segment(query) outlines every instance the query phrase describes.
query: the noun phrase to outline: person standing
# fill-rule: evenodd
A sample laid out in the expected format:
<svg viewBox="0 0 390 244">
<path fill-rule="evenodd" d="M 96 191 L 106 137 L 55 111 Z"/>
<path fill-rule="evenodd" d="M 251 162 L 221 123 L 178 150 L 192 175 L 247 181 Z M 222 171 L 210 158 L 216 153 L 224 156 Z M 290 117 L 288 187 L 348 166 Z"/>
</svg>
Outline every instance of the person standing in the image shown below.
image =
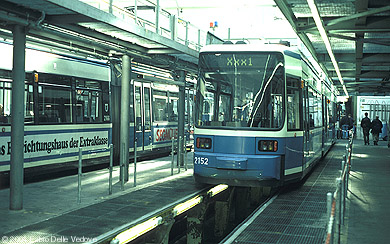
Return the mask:
<svg viewBox="0 0 390 244">
<path fill-rule="evenodd" d="M 371 121 L 368 117 L 368 113 L 366 112 L 364 117 L 361 122 L 361 126 L 363 130 L 364 141 L 365 145 L 369 145 L 369 132 L 371 128 Z"/>
<path fill-rule="evenodd" d="M 345 139 L 349 138 L 349 130 L 351 130 L 352 129 L 354 125 L 354 121 L 351 115 L 352 114 L 348 114 L 348 116 L 346 115 L 342 118 L 340 122 L 342 131 L 342 138 Z"/>
<path fill-rule="evenodd" d="M 383 132 L 382 131 L 383 124 L 382 123 L 379 119 L 379 116 L 376 116 L 376 119 L 373 120 L 371 125 L 372 127 L 371 132 L 373 135 L 373 137 L 374 145 L 378 145 L 379 137 L 379 133 Z"/>
</svg>

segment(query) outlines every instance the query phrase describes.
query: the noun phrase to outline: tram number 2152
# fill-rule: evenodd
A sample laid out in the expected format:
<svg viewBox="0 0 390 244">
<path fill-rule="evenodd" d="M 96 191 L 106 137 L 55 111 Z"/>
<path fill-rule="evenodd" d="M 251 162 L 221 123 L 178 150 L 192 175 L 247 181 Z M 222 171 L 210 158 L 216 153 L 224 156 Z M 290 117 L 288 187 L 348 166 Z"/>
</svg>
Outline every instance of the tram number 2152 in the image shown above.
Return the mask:
<svg viewBox="0 0 390 244">
<path fill-rule="evenodd" d="M 208 165 L 209 163 L 209 159 L 205 157 L 194 157 L 194 164 L 197 165 L 195 164 L 200 165 Z"/>
</svg>

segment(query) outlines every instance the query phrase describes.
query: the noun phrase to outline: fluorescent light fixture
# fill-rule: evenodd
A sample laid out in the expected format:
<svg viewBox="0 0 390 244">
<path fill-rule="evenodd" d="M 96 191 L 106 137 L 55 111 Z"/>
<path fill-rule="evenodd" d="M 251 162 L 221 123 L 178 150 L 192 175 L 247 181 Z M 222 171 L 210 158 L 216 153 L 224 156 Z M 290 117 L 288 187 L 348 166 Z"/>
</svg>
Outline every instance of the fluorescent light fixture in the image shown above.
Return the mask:
<svg viewBox="0 0 390 244">
<path fill-rule="evenodd" d="M 326 47 L 329 56 L 335 69 L 337 75 L 341 84 L 343 85 L 343 89 L 345 94 L 347 97 L 349 96 L 345 85 L 339 68 L 331 47 L 331 45 L 320 17 L 317 7 L 315 3 L 315 0 L 307 0 L 307 2 L 311 10 L 313 17 L 314 20 L 318 30 L 319 30 L 321 37 Z"/>
<path fill-rule="evenodd" d="M 125 243 L 127 243 L 135 239 L 140 236 L 153 229 L 162 223 L 162 217 L 160 216 L 158 217 L 154 217 L 125 231 L 117 235 L 110 243 L 120 244 Z"/>
<path fill-rule="evenodd" d="M 197 196 L 183 203 L 179 204 L 178 205 L 174 207 L 173 212 L 174 216 L 177 216 L 186 211 L 192 208 L 202 202 L 203 198 L 202 196 Z"/>
<path fill-rule="evenodd" d="M 212 197 L 227 189 L 228 187 L 229 186 L 225 184 L 222 184 L 218 185 L 209 190 L 207 193 L 210 197 Z"/>
</svg>

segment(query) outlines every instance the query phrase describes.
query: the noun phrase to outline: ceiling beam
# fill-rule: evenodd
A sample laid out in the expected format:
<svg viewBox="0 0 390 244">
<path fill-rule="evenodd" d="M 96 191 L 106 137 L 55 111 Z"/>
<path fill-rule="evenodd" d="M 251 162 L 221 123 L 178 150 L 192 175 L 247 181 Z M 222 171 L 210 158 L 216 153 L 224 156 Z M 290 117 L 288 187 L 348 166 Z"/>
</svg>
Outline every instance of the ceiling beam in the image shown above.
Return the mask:
<svg viewBox="0 0 390 244">
<path fill-rule="evenodd" d="M 96 22 L 98 21 L 94 19 L 80 14 L 67 14 L 63 15 L 50 15 L 46 17 L 46 21 L 49 22 L 61 24 L 74 24 L 86 22 Z"/>
<path fill-rule="evenodd" d="M 99 26 L 106 26 L 105 28 L 112 27 L 119 32 L 129 33 L 136 38 L 143 38 L 158 45 L 168 46 L 184 54 L 197 58 L 199 54 L 198 51 L 192 49 L 186 46 L 175 41 L 162 36 L 154 32 L 149 31 L 146 29 L 139 26 L 134 23 L 131 24 L 123 20 L 118 18 L 111 14 L 98 9 L 96 9 L 87 4 L 77 0 L 45 0 L 46 2 L 54 4 L 63 9 L 95 19 L 99 22 Z M 104 28 L 100 29 L 96 30 L 104 34 Z"/>
<path fill-rule="evenodd" d="M 319 64 L 325 73 L 327 73 L 328 72 L 325 66 L 318 62 L 318 55 L 317 52 L 312 44 L 312 43 L 306 34 L 307 33 L 301 32 L 298 30 L 299 28 L 296 23 L 298 23 L 298 20 L 294 14 L 286 0 L 274 0 L 274 1 L 291 26 L 302 42 L 306 47 L 312 56 L 315 61 L 319 63 Z"/>
<path fill-rule="evenodd" d="M 131 43 L 115 37 L 98 32 L 92 29 L 87 28 L 80 25 L 67 24 L 63 24 L 59 27 L 69 30 L 73 31 L 77 33 L 83 33 L 90 37 L 98 39 L 117 44 L 118 45 L 123 46 L 132 50 L 137 51 L 135 52 L 146 53 L 147 49 L 138 45 L 134 44 L 136 43 Z"/>
<path fill-rule="evenodd" d="M 390 46 L 390 42 L 386 42 L 382 39 L 378 39 L 370 38 L 362 37 L 364 38 L 358 37 L 359 38 L 344 35 L 338 34 L 328 34 L 329 37 L 341 39 L 351 41 L 355 41 L 361 40 L 365 43 L 370 43 L 385 46 Z"/>
<path fill-rule="evenodd" d="M 168 48 L 152 48 L 147 51 L 148 54 L 178 54 L 180 53 L 176 50 Z"/>
<path fill-rule="evenodd" d="M 388 77 L 389 77 L 390 73 L 389 71 L 375 70 L 372 70 L 368 71 L 362 71 L 361 73 L 361 77 L 359 78 L 375 78 L 382 79 Z M 355 72 L 354 70 L 351 70 L 347 71 L 343 71 L 341 72 L 343 76 L 346 79 L 355 79 Z M 333 79 L 337 80 L 337 76 L 335 72 L 333 71 L 329 71 L 329 74 L 334 77 L 336 77 Z"/>
<path fill-rule="evenodd" d="M 387 6 L 370 10 L 364 11 L 364 10 L 368 9 L 368 1 L 366 0 L 357 0 L 356 2 L 355 0 L 355 5 L 357 12 L 358 13 L 354 14 L 332 20 L 326 21 L 325 19 L 324 23 L 326 27 L 330 26 L 335 25 L 342 22 L 348 22 L 348 21 L 369 16 L 380 13 L 388 11 L 390 11 L 390 6 Z"/>
<path fill-rule="evenodd" d="M 340 33 L 371 32 L 388 32 L 390 24 L 389 18 L 384 16 L 371 16 L 367 22 L 366 26 L 356 26 L 355 21 L 343 22 L 339 22 L 335 24 L 331 25 L 326 25 L 325 28 L 329 33 Z M 301 17 L 297 19 L 296 25 L 298 32 L 310 33 L 314 34 L 318 34 L 318 31 L 315 26 L 311 17 Z M 324 23 L 331 21 L 335 19 L 334 17 L 322 17 Z"/>
<path fill-rule="evenodd" d="M 355 78 L 358 82 L 359 81 L 362 70 L 363 49 L 364 41 L 364 33 L 360 32 L 355 34 L 357 39 L 355 43 L 356 67 Z M 369 11 L 365 11 L 368 7 L 368 0 L 356 0 L 355 3 L 355 7 L 356 11 L 358 14 L 362 13 L 366 13 Z M 369 15 L 361 15 L 363 16 L 358 16 L 355 20 L 355 25 L 357 28 L 364 27 L 367 25 L 367 16 Z"/>
<path fill-rule="evenodd" d="M 363 56 L 363 60 L 362 61 L 364 65 L 375 64 L 375 65 L 379 65 L 382 63 L 390 62 L 390 53 L 377 53 L 369 54 L 365 53 Z M 355 53 L 336 53 L 335 55 L 337 59 L 341 63 L 353 63 L 355 60 Z M 326 54 L 321 54 L 317 57 L 319 57 L 319 62 L 331 62 L 329 58 Z"/>
</svg>

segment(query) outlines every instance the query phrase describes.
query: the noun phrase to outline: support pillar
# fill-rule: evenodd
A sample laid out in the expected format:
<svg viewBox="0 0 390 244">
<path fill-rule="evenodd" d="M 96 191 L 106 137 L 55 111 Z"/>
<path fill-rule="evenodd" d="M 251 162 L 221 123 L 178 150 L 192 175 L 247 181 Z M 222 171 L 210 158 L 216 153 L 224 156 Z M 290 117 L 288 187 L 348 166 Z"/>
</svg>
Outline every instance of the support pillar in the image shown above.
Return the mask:
<svg viewBox="0 0 390 244">
<path fill-rule="evenodd" d="M 218 238 L 221 238 L 227 234 L 226 232 L 227 232 L 229 225 L 229 221 L 231 213 L 233 212 L 231 208 L 234 197 L 235 192 L 235 188 L 233 187 L 230 191 L 229 195 L 228 195 L 227 199 L 223 200 L 217 200 L 214 207 L 215 211 L 214 236 Z"/>
<path fill-rule="evenodd" d="M 198 244 L 203 243 L 204 235 L 204 226 L 205 214 L 208 207 L 208 203 L 201 203 L 200 205 L 190 210 L 189 211 L 187 217 L 187 244 Z"/>
<path fill-rule="evenodd" d="M 159 34 L 160 34 L 159 27 L 159 21 L 160 9 L 160 5 L 159 0 L 156 0 L 156 24 L 155 22 L 156 29 L 156 33 Z"/>
<path fill-rule="evenodd" d="M 121 108 L 120 131 L 120 165 L 125 167 L 121 167 L 121 171 L 125 171 L 120 173 L 120 179 L 122 179 L 122 174 L 124 174 L 124 178 L 126 182 L 129 180 L 129 121 L 130 99 L 130 68 L 131 70 L 130 58 L 127 54 L 122 57 L 122 69 L 121 92 Z"/>
<path fill-rule="evenodd" d="M 183 84 L 179 86 L 179 91 L 178 110 L 178 138 L 181 138 L 183 141 L 184 135 L 185 115 L 185 72 L 181 70 L 182 71 L 178 71 L 179 77 L 179 81 Z M 178 143 L 178 165 L 182 166 L 184 165 L 183 148 L 183 143 Z M 179 146 L 182 145 L 181 147 Z"/>
<path fill-rule="evenodd" d="M 262 200 L 263 196 L 263 187 L 251 187 L 250 190 L 250 204 L 253 206 L 258 206 Z"/>
<path fill-rule="evenodd" d="M 248 216 L 250 209 L 251 211 L 250 204 L 250 189 L 245 187 L 236 187 L 235 189 L 236 193 L 235 204 L 235 218 L 236 222 L 241 222 Z"/>
<path fill-rule="evenodd" d="M 121 99 L 121 81 L 119 77 L 121 77 L 121 69 L 119 68 L 119 64 L 112 61 L 110 62 L 111 70 L 111 78 L 110 101 L 111 106 L 109 110 L 112 123 L 112 131 L 113 135 L 120 135 L 120 131 Z M 120 162 L 120 137 L 116 136 L 112 138 L 112 142 L 114 146 L 113 151 L 114 149 L 114 162 Z"/>
<path fill-rule="evenodd" d="M 229 202 L 225 201 L 216 201 L 215 204 L 215 216 L 214 235 L 219 238 L 223 237 L 226 232 L 228 225 L 230 209 L 230 205 Z"/>
<path fill-rule="evenodd" d="M 23 209 L 23 192 L 24 148 L 24 111 L 25 101 L 24 97 L 25 87 L 25 57 L 26 35 L 25 27 L 15 25 L 13 28 L 13 63 L 12 78 L 13 76 L 12 87 L 11 122 L 11 153 L 10 176 L 10 210 L 19 210 Z"/>
</svg>

